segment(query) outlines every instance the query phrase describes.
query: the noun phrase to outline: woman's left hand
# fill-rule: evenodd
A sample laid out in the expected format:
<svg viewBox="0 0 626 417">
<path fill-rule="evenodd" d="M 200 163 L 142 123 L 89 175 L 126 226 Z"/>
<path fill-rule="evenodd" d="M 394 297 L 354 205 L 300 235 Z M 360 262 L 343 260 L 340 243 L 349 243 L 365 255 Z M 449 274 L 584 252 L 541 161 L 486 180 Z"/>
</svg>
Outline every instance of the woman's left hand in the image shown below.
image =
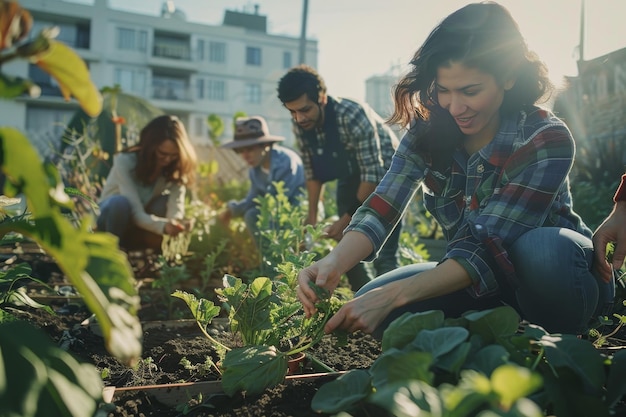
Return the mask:
<svg viewBox="0 0 626 417">
<path fill-rule="evenodd" d="M 380 287 L 367 292 L 345 303 L 335 315 L 329 319 L 324 329 L 327 334 L 332 332 L 336 329 L 342 329 L 351 333 L 360 330 L 366 333 L 372 333 L 392 311 L 395 308 L 392 300 L 397 299 L 397 286 L 392 283 Z"/>
<path fill-rule="evenodd" d="M 181 231 L 182 233 L 185 229 L 185 225 L 181 224 L 178 220 L 174 219 L 173 219 L 166 223 L 164 229 L 164 233 L 171 236 L 177 236 Z"/>
</svg>

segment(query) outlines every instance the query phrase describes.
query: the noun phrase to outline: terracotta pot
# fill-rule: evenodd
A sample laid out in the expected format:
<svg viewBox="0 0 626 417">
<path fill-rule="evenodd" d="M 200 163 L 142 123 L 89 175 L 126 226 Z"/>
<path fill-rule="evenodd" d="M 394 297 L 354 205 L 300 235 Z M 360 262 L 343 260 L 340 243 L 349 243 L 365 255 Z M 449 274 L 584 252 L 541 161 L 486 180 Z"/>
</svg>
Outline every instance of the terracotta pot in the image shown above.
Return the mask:
<svg viewBox="0 0 626 417">
<path fill-rule="evenodd" d="M 294 355 L 289 358 L 288 363 L 288 370 L 287 375 L 291 375 L 302 374 L 303 369 L 306 356 L 304 352 L 299 353 Z"/>
</svg>

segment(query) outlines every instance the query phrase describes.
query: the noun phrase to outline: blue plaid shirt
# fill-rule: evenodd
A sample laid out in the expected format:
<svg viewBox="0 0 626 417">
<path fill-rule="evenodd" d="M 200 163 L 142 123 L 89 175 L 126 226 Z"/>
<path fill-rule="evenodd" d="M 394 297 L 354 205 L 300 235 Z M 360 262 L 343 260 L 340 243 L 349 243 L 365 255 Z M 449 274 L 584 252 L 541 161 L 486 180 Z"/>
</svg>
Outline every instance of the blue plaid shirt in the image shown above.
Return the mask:
<svg viewBox="0 0 626 417">
<path fill-rule="evenodd" d="M 515 271 L 505 250 L 521 235 L 534 228 L 551 226 L 569 228 L 591 238 L 591 231 L 573 211 L 568 176 L 574 159 L 575 145 L 570 132 L 564 123 L 550 112 L 539 108 L 534 108 L 502 120 L 499 131 L 491 142 L 473 155 L 469 155 L 461 148 L 454 153 L 452 166 L 444 173 L 434 172 L 429 167 L 429 163 L 411 149 L 414 133 L 409 132 L 403 139 L 393 159 L 391 168 L 373 193 L 355 214 L 347 230 L 356 230 L 368 235 L 376 250 L 367 260 L 373 259 L 419 187 L 423 188 L 425 206 L 439 223 L 448 242 L 445 258 L 455 259 L 466 269 L 473 281 L 470 293 L 477 297 L 495 292 L 498 287 L 496 276 L 506 278 L 515 286 Z"/>
<path fill-rule="evenodd" d="M 383 177 L 390 165 L 392 157 L 399 141 L 391 129 L 377 113 L 366 104 L 343 98 L 333 97 L 335 104 L 335 110 L 340 140 L 348 152 L 354 154 L 359 167 L 362 182 L 369 182 L 377 184 Z M 293 130 L 297 145 L 301 151 L 301 155 L 305 169 L 306 180 L 314 179 L 311 161 L 311 147 L 304 137 L 304 131 L 294 121 Z M 323 144 L 325 140 L 325 133 L 323 129 L 315 129 L 318 144 Z"/>
</svg>

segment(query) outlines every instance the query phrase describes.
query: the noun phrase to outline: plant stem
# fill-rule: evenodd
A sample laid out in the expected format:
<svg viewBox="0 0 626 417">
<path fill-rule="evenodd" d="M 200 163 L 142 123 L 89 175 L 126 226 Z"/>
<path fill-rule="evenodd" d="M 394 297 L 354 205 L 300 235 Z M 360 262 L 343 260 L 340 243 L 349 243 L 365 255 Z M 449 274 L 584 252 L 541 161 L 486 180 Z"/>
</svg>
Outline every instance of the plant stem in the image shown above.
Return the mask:
<svg viewBox="0 0 626 417">
<path fill-rule="evenodd" d="M 309 353 L 306 353 L 306 355 L 311 361 L 314 365 L 314 367 L 324 370 L 328 372 L 337 372 L 336 370 L 330 367 L 313 355 Z"/>
<path fill-rule="evenodd" d="M 231 350 L 232 349 L 228 347 L 219 342 L 211 336 L 208 333 L 204 327 L 197 321 L 196 322 L 200 329 L 207 339 L 214 344 L 222 348 L 227 351 Z"/>
</svg>

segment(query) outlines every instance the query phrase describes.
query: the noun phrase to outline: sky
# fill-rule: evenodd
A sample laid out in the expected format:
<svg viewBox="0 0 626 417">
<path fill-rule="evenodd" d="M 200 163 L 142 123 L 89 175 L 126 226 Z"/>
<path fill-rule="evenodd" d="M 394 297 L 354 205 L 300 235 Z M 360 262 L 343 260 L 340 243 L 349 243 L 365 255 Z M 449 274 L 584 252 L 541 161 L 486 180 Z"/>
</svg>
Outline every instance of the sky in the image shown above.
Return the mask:
<svg viewBox="0 0 626 417">
<path fill-rule="evenodd" d="M 318 40 L 318 56 L 317 69 L 325 80 L 330 94 L 365 100 L 365 80 L 374 75 L 379 75 L 394 71 L 404 72 L 411 57 L 435 26 L 450 13 L 471 2 L 458 0 L 308 0 L 306 36 Z M 563 76 L 577 76 L 576 65 L 580 32 L 580 20 L 581 0 L 500 0 L 499 3 L 508 8 L 518 24 L 531 49 L 535 51 L 547 65 L 552 79 L 557 87 L 563 87 Z M 259 4 L 259 13 L 267 17 L 268 33 L 300 37 L 304 0 L 174 0 L 175 6 L 186 14 L 188 21 L 217 25 L 221 24 L 225 9 L 252 12 L 255 4 Z M 589 59 L 626 47 L 626 2 L 622 0 L 586 0 L 586 14 L 584 58 Z M 158 16 L 165 0 L 109 0 L 111 7 Z"/>
</svg>

